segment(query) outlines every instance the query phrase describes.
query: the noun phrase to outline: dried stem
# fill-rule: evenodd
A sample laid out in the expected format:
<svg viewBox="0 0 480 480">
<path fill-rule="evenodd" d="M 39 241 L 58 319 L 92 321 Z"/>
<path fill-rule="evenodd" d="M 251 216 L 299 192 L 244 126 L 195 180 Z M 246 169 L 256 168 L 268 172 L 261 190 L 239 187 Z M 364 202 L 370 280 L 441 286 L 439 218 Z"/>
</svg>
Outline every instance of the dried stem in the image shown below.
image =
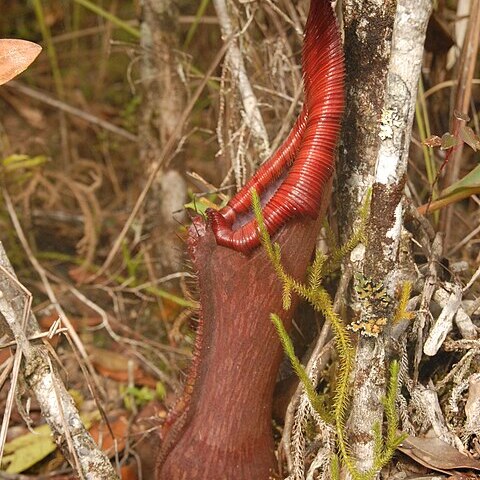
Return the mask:
<svg viewBox="0 0 480 480">
<path fill-rule="evenodd" d="M 246 121 L 252 133 L 255 143 L 255 150 L 259 155 L 262 160 L 266 159 L 270 152 L 269 140 L 266 128 L 258 105 L 258 101 L 249 80 L 242 53 L 238 44 L 238 39 L 234 37 L 229 44 L 228 52 L 226 58 L 231 71 L 236 80 L 241 97 L 246 116 Z M 214 0 L 213 3 L 215 7 L 224 39 L 234 36 L 235 31 L 227 7 L 226 0 Z"/>
<path fill-rule="evenodd" d="M 64 101 L 53 98 L 44 92 L 24 85 L 18 81 L 14 80 L 9 82 L 7 86 L 27 96 L 66 113 L 79 118 L 93 125 L 95 125 L 105 130 L 134 142 L 138 141 L 137 136 L 122 128 L 92 114 L 84 111 L 68 104 Z"/>
<path fill-rule="evenodd" d="M 470 16 L 466 36 L 464 40 L 459 66 L 459 78 L 455 93 L 455 111 L 465 114 L 469 111 L 470 107 L 472 86 L 472 81 L 475 74 L 475 66 L 477 62 L 477 55 L 480 38 L 480 0 L 472 0 L 470 4 Z M 466 123 L 455 115 L 453 117 L 453 135 L 460 140 L 455 148 L 451 149 L 451 154 L 448 163 L 445 167 L 446 171 L 444 185 L 449 186 L 457 180 L 460 170 L 463 147 L 463 142 L 459 134 L 461 127 Z M 442 228 L 445 232 L 445 242 L 448 246 L 452 226 L 453 208 L 449 207 L 442 212 L 441 223 Z"/>
</svg>

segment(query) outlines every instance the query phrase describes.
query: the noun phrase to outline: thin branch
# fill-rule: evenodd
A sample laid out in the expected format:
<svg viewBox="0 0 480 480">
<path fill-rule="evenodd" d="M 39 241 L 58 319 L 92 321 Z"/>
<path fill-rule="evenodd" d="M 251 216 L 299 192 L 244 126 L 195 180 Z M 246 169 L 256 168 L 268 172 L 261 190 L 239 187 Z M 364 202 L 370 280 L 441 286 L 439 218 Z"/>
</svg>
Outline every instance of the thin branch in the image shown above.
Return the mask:
<svg viewBox="0 0 480 480">
<path fill-rule="evenodd" d="M 48 350 L 45 345 L 31 344 L 27 337 L 27 333 L 38 332 L 38 326 L 31 310 L 26 308 L 29 304 L 29 296 L 25 294 L 26 289 L 16 279 L 15 275 L 1 243 L 0 244 L 0 290 L 2 294 L 0 298 L 0 312 L 9 326 L 18 346 L 18 357 L 23 356 L 25 360 L 22 371 L 26 385 L 34 394 L 41 408 L 43 416 L 50 427 L 56 442 L 71 465 L 82 479 L 94 480 L 119 479 L 108 459 L 102 451 L 98 449 L 89 433 L 85 428 L 73 401 L 57 373 L 52 366 Z M 70 426 L 69 431 L 65 430 L 66 425 Z M 12 393 L 14 388 L 12 383 Z"/>
<path fill-rule="evenodd" d="M 27 255 L 29 260 L 38 274 L 41 280 L 50 301 L 55 308 L 63 324 L 68 328 L 69 334 L 81 356 L 88 368 L 90 374 L 93 379 L 97 389 L 102 392 L 97 376 L 82 342 L 57 298 L 53 288 L 48 278 L 46 271 L 33 254 L 22 228 L 10 197 L 6 189 L 3 189 L 2 191 L 6 207 L 18 237 Z"/>
<path fill-rule="evenodd" d="M 47 338 L 51 339 L 52 335 L 50 331 L 48 332 L 44 332 L 33 335 L 28 337 L 28 339 L 30 342 L 34 340 L 42 339 L 43 338 Z M 11 342 L 0 344 L 0 349 L 11 347 L 16 345 L 16 341 L 11 341 Z M 68 332 L 68 328 L 59 328 L 61 329 L 56 329 L 54 334 L 56 334 Z"/>
<path fill-rule="evenodd" d="M 270 152 L 269 140 L 266 128 L 258 105 L 258 101 L 249 80 L 242 53 L 238 44 L 238 40 L 234 37 L 229 43 L 228 53 L 226 58 L 233 76 L 236 78 L 246 116 L 246 120 L 256 144 L 256 149 L 263 161 L 267 158 Z M 219 21 L 222 33 L 224 39 L 230 38 L 235 34 L 231 19 L 228 12 L 227 5 L 225 0 L 214 0 L 213 2 Z"/>
<path fill-rule="evenodd" d="M 15 80 L 10 82 L 5 86 L 11 88 L 29 97 L 48 105 L 61 111 L 77 117 L 93 125 L 96 125 L 110 132 L 134 142 L 138 141 L 137 136 L 124 129 L 102 119 L 94 115 L 77 108 L 64 102 L 51 97 L 51 96 L 39 90 L 27 86 Z"/>
</svg>

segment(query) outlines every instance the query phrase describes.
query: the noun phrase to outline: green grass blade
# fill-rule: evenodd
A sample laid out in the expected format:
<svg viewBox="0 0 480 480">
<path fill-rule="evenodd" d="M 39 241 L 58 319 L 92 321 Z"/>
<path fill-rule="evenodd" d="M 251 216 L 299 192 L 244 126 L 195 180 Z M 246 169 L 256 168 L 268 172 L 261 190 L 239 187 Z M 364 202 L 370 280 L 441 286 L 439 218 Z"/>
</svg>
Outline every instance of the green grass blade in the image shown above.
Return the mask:
<svg viewBox="0 0 480 480">
<path fill-rule="evenodd" d="M 140 38 L 140 30 L 132 26 L 127 22 L 118 18 L 118 17 L 105 10 L 99 6 L 89 0 L 72 0 L 109 21 L 126 32 L 137 38 Z"/>
</svg>

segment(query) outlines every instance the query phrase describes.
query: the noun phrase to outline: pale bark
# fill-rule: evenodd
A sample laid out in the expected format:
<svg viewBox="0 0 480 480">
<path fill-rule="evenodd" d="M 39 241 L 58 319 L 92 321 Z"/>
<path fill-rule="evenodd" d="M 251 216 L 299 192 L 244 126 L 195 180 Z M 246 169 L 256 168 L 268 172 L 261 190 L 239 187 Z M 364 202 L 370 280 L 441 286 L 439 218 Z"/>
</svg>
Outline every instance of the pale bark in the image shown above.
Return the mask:
<svg viewBox="0 0 480 480">
<path fill-rule="evenodd" d="M 340 232 L 343 239 L 347 238 L 350 234 L 368 188 L 373 182 L 374 171 L 380 140 L 378 136 L 378 120 L 384 104 L 385 86 L 391 47 L 391 39 L 395 10 L 395 0 L 389 0 L 384 2 L 375 0 L 343 0 L 343 15 L 345 42 L 346 80 L 346 106 L 344 118 L 344 131 L 339 148 L 340 160 L 337 171 L 337 200 L 340 217 Z"/>
<path fill-rule="evenodd" d="M 442 311 L 430 331 L 423 348 L 424 353 L 429 356 L 434 356 L 439 350 L 453 326 L 453 320 L 457 313 L 461 305 L 462 295 L 462 291 L 460 285 L 452 285 L 452 290 L 450 294 L 444 290 L 438 289 L 435 296 L 442 298 L 444 305 Z"/>
</svg>

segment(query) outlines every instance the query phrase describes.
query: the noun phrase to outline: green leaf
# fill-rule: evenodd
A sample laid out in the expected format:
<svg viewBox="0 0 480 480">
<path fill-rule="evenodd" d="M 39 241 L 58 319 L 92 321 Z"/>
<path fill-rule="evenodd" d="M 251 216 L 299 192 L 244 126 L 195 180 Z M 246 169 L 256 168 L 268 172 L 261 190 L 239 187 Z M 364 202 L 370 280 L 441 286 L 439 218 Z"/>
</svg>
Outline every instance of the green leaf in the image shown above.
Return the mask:
<svg viewBox="0 0 480 480">
<path fill-rule="evenodd" d="M 474 151 L 480 150 L 480 139 L 471 128 L 467 126 L 463 126 L 460 130 L 460 136 L 464 142 L 470 146 Z"/>
<path fill-rule="evenodd" d="M 469 173 L 446 189 L 442 191 L 439 197 L 430 204 L 428 212 L 432 212 L 435 211 L 462 200 L 480 192 L 480 164 Z M 418 208 L 419 213 L 425 214 L 426 212 L 427 203 Z"/>
<path fill-rule="evenodd" d="M 441 193 L 440 198 L 446 198 L 456 194 L 464 192 L 469 196 L 475 193 L 480 193 L 480 165 L 477 165 L 475 168 L 461 179 L 450 186 Z"/>
<path fill-rule="evenodd" d="M 47 425 L 43 425 L 34 429 L 34 433 L 29 433 L 20 436 L 5 444 L 5 455 L 2 461 L 2 466 L 8 465 L 6 469 L 6 473 L 20 473 L 26 470 L 42 460 L 47 456 L 56 450 L 56 446 L 52 438 L 50 429 Z"/>
<path fill-rule="evenodd" d="M 443 150 L 447 150 L 455 146 L 458 142 L 455 136 L 454 136 L 448 132 L 441 137 L 441 149 Z"/>
<path fill-rule="evenodd" d="M 151 401 L 155 398 L 155 392 L 147 387 L 140 387 L 142 388 L 134 387 L 128 387 L 123 391 L 123 395 L 128 395 L 134 398 L 137 404 L 138 405 L 142 405 Z"/>
<path fill-rule="evenodd" d="M 77 3 L 88 9 L 94 13 L 110 22 L 136 38 L 141 38 L 140 30 L 132 26 L 127 22 L 114 15 L 110 12 L 100 7 L 96 3 L 89 0 L 73 0 Z"/>
<path fill-rule="evenodd" d="M 167 392 L 165 385 L 162 382 L 158 381 L 157 382 L 155 391 L 158 399 L 161 400 L 165 399 Z"/>
<path fill-rule="evenodd" d="M 1 468 L 7 472 L 14 474 L 23 472 L 35 465 L 56 450 L 56 445 L 53 440 L 50 427 L 44 424 L 23 435 L 17 437 L 11 441 L 6 443 L 4 450 L 5 454 L 2 460 Z M 97 410 L 80 416 L 84 426 L 88 429 L 91 427 L 92 423 L 99 420 L 100 416 Z"/>
<path fill-rule="evenodd" d="M 17 154 L 13 154 L 3 159 L 2 163 L 6 171 L 12 171 L 23 168 L 30 169 L 42 165 L 48 161 L 47 157 L 42 155 L 31 157 L 27 155 Z"/>
<path fill-rule="evenodd" d="M 189 46 L 197 30 L 199 23 L 201 19 L 204 15 L 207 8 L 210 0 L 201 0 L 200 4 L 195 15 L 195 18 L 188 31 L 183 47 L 185 50 Z"/>
<path fill-rule="evenodd" d="M 190 202 L 184 205 L 184 207 L 193 210 L 197 213 L 202 215 L 206 215 L 206 210 L 210 208 L 210 209 L 217 210 L 223 207 L 226 202 L 222 202 L 222 203 L 219 207 L 214 201 L 216 197 L 215 195 L 210 195 L 211 198 L 205 197 L 196 197 Z"/>
<path fill-rule="evenodd" d="M 199 200 L 194 200 L 190 202 L 185 204 L 184 203 L 184 208 L 192 210 L 199 214 L 204 215 L 206 214 L 206 210 L 211 207 L 204 204 Z"/>
</svg>

